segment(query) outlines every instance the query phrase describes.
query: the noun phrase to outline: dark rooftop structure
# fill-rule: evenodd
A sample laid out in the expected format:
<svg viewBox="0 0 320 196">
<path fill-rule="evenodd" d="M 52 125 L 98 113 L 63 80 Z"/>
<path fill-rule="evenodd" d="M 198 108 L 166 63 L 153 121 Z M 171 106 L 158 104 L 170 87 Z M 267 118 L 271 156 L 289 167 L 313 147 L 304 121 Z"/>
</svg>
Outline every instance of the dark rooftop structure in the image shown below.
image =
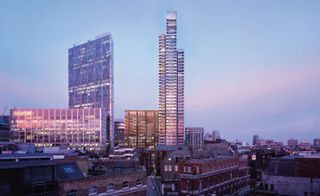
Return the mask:
<svg viewBox="0 0 320 196">
<path fill-rule="evenodd" d="M 9 122 L 2 118 L 0 118 L 0 142 L 2 141 L 6 142 L 4 141 L 9 141 L 10 137 L 10 129 Z"/>
</svg>

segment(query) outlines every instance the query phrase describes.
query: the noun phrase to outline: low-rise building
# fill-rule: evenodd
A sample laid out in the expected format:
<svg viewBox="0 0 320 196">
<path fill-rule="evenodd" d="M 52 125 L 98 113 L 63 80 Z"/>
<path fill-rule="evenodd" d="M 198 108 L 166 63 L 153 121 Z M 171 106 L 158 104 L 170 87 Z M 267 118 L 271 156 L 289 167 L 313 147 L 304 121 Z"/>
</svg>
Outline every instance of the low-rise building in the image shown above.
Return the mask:
<svg viewBox="0 0 320 196">
<path fill-rule="evenodd" d="M 222 195 L 231 195 L 236 194 L 242 192 L 249 192 L 249 172 L 247 159 L 240 156 L 215 156 L 217 157 L 206 159 L 193 159 L 180 162 L 179 167 L 179 180 L 180 190 L 179 195 L 207 195 L 211 194 Z"/>
<path fill-rule="evenodd" d="M 49 195 L 72 196 L 103 195 L 146 196 L 146 178 L 145 169 L 132 161 L 111 161 L 100 159 L 89 160 L 87 156 L 81 157 L 74 154 L 70 155 L 37 153 L 30 154 L 4 154 L 0 155 L 0 187 L 1 195 Z M 87 172 L 93 169 L 88 167 L 94 165 L 99 166 L 100 171 L 105 171 L 100 173 L 96 172 Z M 98 175 L 91 175 L 93 173 Z"/>
<path fill-rule="evenodd" d="M 108 196 L 114 195 L 137 196 L 146 196 L 146 176 L 144 168 L 137 165 L 131 161 L 104 161 L 98 160 L 94 164 L 96 168 L 94 168 L 100 172 L 92 172 L 96 175 L 90 175 L 86 177 L 77 179 L 69 180 L 63 180 L 59 182 L 59 195 L 63 196 L 66 195 L 78 195 L 82 196 L 93 195 Z"/>
<path fill-rule="evenodd" d="M 315 154 L 311 155 L 295 155 L 287 156 L 279 158 L 271 158 L 270 163 L 269 169 L 265 172 L 263 172 L 261 180 L 258 184 L 256 195 L 295 195 L 299 196 L 312 195 L 320 195 L 320 189 L 319 185 L 320 181 L 320 154 Z"/>
<path fill-rule="evenodd" d="M 223 155 L 214 155 L 210 152 L 201 150 L 195 151 L 190 151 L 187 147 L 182 147 L 167 155 L 163 160 L 161 166 L 161 193 L 164 195 L 202 195 L 215 194 L 219 195 L 228 194 L 235 194 L 243 191 L 248 193 L 249 189 L 249 171 L 247 158 L 237 155 L 221 156 Z"/>
<path fill-rule="evenodd" d="M 305 151 L 311 151 L 312 149 L 312 145 L 308 142 L 302 142 L 298 144 L 299 149 Z"/>
</svg>

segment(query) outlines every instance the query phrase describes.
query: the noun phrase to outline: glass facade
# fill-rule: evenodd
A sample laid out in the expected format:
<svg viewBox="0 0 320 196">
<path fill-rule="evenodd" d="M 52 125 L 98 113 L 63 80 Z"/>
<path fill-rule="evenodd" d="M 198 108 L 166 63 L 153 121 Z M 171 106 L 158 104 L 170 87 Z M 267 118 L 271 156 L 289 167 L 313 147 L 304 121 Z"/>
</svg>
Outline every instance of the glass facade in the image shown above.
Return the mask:
<svg viewBox="0 0 320 196">
<path fill-rule="evenodd" d="M 114 144 L 117 145 L 123 146 L 124 144 L 125 139 L 124 139 L 125 137 L 124 136 L 125 124 L 123 120 L 115 120 L 114 123 Z"/>
<path fill-rule="evenodd" d="M 113 95 L 114 97 L 113 88 L 113 43 L 111 33 L 107 33 L 97 37 L 96 39 L 83 44 L 77 45 L 69 49 L 68 64 L 69 62 L 69 83 L 68 87 L 69 95 L 69 108 L 103 108 L 107 114 L 106 120 L 107 124 L 106 132 L 107 138 L 107 142 L 113 144 L 114 139 L 113 124 Z"/>
<path fill-rule="evenodd" d="M 74 149 L 78 148 L 81 149 L 84 147 L 88 150 L 99 150 L 106 144 L 106 111 L 100 108 L 93 108 L 79 109 L 11 109 L 11 138 L 13 142 L 29 143 L 33 143 L 37 146 L 57 146 Z"/>
<path fill-rule="evenodd" d="M 203 149 L 204 145 L 204 128 L 200 127 L 189 127 L 185 129 L 185 140 L 187 143 L 187 144 L 191 146 L 193 150 L 199 149 Z"/>
<path fill-rule="evenodd" d="M 159 115 L 157 110 L 126 110 L 125 113 L 125 143 L 127 147 L 131 147 L 135 148 L 139 147 L 144 148 L 150 147 L 153 148 L 156 146 L 158 139 L 158 119 Z"/>
<path fill-rule="evenodd" d="M 182 145 L 184 136 L 184 51 L 181 49 L 177 49 L 177 13 L 172 11 L 167 13 L 166 20 L 166 33 L 159 36 L 159 144 L 164 145 Z"/>
</svg>

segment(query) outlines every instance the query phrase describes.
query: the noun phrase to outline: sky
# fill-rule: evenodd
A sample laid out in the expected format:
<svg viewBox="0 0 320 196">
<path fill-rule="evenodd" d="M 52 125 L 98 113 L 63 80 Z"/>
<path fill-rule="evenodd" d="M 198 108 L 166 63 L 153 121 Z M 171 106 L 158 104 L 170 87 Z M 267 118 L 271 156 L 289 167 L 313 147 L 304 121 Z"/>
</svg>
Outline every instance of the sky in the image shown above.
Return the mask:
<svg viewBox="0 0 320 196">
<path fill-rule="evenodd" d="M 77 43 L 82 43 L 106 32 L 112 32 L 114 44 L 114 64 L 115 118 L 124 118 L 124 110 L 133 109 L 158 109 L 158 35 L 165 31 L 165 11 L 175 10 L 178 14 L 178 47 L 185 49 L 185 127 L 202 126 L 206 131 L 219 130 L 222 137 L 231 140 L 239 139 L 251 143 L 254 133 L 265 139 L 285 141 L 290 138 L 311 142 L 313 138 L 320 137 L 320 23 L 320 1 L 285 0 L 229 1 L 203 0 L 199 1 L 183 0 L 94 0 L 90 1 L 74 0 L 66 1 L 32 0 L 28 1 L 2 0 L 0 6 L 0 110 L 1 114 L 7 104 L 9 108 L 66 108 L 68 104 L 67 86 L 68 82 L 68 49 Z"/>
</svg>

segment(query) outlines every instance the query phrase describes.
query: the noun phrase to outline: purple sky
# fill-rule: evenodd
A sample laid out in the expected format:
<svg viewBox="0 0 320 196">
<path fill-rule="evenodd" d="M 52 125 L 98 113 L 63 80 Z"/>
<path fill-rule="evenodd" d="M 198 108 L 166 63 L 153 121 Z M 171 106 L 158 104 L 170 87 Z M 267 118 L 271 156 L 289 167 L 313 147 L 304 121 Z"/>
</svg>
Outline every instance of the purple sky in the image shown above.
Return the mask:
<svg viewBox="0 0 320 196">
<path fill-rule="evenodd" d="M 0 112 L 7 104 L 9 108 L 18 107 L 44 108 L 67 107 L 67 50 L 75 43 L 85 42 L 104 32 L 111 32 L 114 38 L 115 66 L 115 117 L 122 118 L 126 109 L 157 109 L 158 97 L 157 81 L 158 57 L 158 35 L 165 31 L 165 14 L 167 10 L 176 10 L 178 14 L 178 46 L 185 50 L 185 126 L 204 126 L 206 131 L 219 130 L 222 137 L 232 140 L 237 138 L 251 143 L 253 133 L 262 137 L 285 141 L 292 137 L 304 142 L 320 136 L 320 62 L 320 1 L 271 0 L 267 1 L 221 1 L 205 0 L 200 2 L 184 0 L 170 1 L 141 0 L 115 1 L 18 1 L 0 1 Z"/>
</svg>

